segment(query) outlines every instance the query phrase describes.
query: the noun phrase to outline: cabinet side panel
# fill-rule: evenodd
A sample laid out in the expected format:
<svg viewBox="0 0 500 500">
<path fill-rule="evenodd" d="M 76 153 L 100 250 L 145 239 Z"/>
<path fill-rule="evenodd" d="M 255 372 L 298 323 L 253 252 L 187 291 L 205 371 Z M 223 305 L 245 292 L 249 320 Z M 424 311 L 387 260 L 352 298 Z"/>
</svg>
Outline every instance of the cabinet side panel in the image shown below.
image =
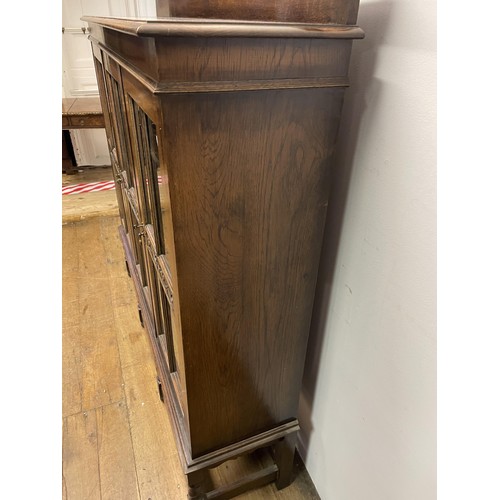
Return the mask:
<svg viewBox="0 0 500 500">
<path fill-rule="evenodd" d="M 192 451 L 194 457 L 267 429 L 296 416 L 328 197 L 334 145 L 343 97 L 343 89 L 309 89 L 164 96 L 164 124 L 176 255 Z"/>
</svg>

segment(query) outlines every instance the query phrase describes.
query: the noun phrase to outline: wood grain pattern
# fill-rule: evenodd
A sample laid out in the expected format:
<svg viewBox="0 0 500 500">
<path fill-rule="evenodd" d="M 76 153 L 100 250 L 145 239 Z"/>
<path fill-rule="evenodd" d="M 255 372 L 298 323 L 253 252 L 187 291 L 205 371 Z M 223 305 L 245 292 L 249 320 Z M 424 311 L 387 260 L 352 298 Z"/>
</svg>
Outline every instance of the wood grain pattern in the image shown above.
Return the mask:
<svg viewBox="0 0 500 500">
<path fill-rule="evenodd" d="M 127 406 L 124 402 L 120 402 L 104 406 L 96 409 L 97 431 L 97 441 L 99 460 L 99 471 L 101 495 L 102 500 L 140 500 L 137 482 L 134 453 L 132 448 L 132 444 L 129 426 Z M 116 458 L 120 457 L 119 463 Z"/>
<path fill-rule="evenodd" d="M 78 499 L 100 500 L 100 481 L 98 460 L 96 412 L 92 410 L 63 418 L 63 496 L 69 500 Z"/>
<path fill-rule="evenodd" d="M 331 68 L 324 68 L 326 76 L 293 77 L 293 72 L 286 73 L 289 77 L 282 78 L 276 77 L 269 79 L 261 79 L 254 77 L 248 80 L 223 80 L 235 74 L 231 68 L 221 69 L 221 73 L 209 80 L 204 76 L 192 76 L 196 81 L 184 81 L 190 74 L 185 72 L 189 63 L 185 57 L 199 57 L 197 53 L 189 54 L 189 48 L 185 49 L 186 55 L 177 63 L 173 63 L 173 69 L 177 65 L 178 80 L 170 78 L 159 83 L 153 80 L 150 73 L 144 72 L 129 64 L 116 53 L 103 47 L 101 52 L 105 52 L 107 56 L 115 59 L 128 68 L 127 72 L 150 93 L 155 94 L 206 92 L 229 92 L 251 90 L 307 88 L 346 87 L 350 84 L 346 74 L 338 68 L 334 72 L 339 74 L 328 75 L 332 72 Z M 351 48 L 350 43 L 344 46 L 344 52 L 328 47 L 324 54 L 331 58 L 335 58 L 339 61 L 347 61 Z M 240 59 L 237 53 L 233 55 L 233 63 L 237 65 Z M 172 61 L 170 49 L 166 53 L 168 59 Z M 98 42 L 94 40 L 94 45 L 101 46 Z M 276 64 L 271 68 L 276 72 Z M 212 68 L 207 74 L 214 73 Z M 128 60 L 133 60 L 133 53 Z M 257 58 L 258 64 L 262 63 Z"/>
<path fill-rule="evenodd" d="M 84 19 L 92 26 L 91 39 L 106 54 L 103 60 L 107 68 L 118 80 L 117 69 L 112 62 L 116 60 L 150 91 L 155 93 L 183 91 L 182 84 L 192 91 L 233 91 L 241 89 L 280 88 L 322 86 L 347 86 L 347 71 L 353 38 L 361 38 L 365 35 L 359 28 L 335 26 L 294 25 L 288 28 L 293 31 L 284 33 L 285 25 L 280 25 L 275 38 L 269 38 L 269 33 L 260 33 L 259 29 L 277 29 L 275 24 L 235 23 L 227 22 L 222 25 L 205 21 L 196 23 L 191 20 L 182 20 L 183 31 L 178 33 L 174 31 L 175 24 L 170 20 L 159 22 L 94 17 Z M 142 34 L 157 38 L 131 36 L 126 33 L 135 34 L 140 29 Z M 238 36 L 227 31 L 239 26 Z"/>
<path fill-rule="evenodd" d="M 354 0 L 349 1 L 343 0 L 209 0 L 157 0 L 157 15 L 161 16 L 227 19 L 260 20 L 265 21 L 282 21 L 295 22 L 353 24 L 356 22 L 359 0 Z"/>
<path fill-rule="evenodd" d="M 63 316 L 62 320 L 63 328 L 74 327 L 78 327 L 79 323 L 78 283 L 79 273 L 79 261 L 78 238 L 76 227 L 74 230 L 62 232 L 62 275 L 63 279 L 62 286 L 62 296 L 69 298 L 63 301 L 62 306 L 62 310 Z"/>
<path fill-rule="evenodd" d="M 69 225 L 67 230 L 62 232 L 62 356 L 62 413 L 64 417 L 78 413 L 82 411 L 82 396 L 81 354 L 79 340 L 81 336 L 80 329 L 79 284 L 79 250 L 77 228 L 73 225 Z M 64 209 L 63 211 L 63 222 L 64 220 Z"/>
<path fill-rule="evenodd" d="M 259 22 L 260 20 L 252 22 L 241 20 L 221 20 L 177 18 L 146 19 L 90 16 L 82 16 L 82 20 L 90 24 L 89 30 L 93 37 L 105 37 L 107 42 L 119 32 L 133 35 L 137 37 L 201 37 L 262 38 L 351 38 L 363 38 L 363 31 L 357 26 L 347 25 L 342 21 L 331 23 L 304 22 L 300 23 L 276 22 Z M 145 44 L 144 39 L 138 42 L 128 38 L 121 38 L 124 44 L 120 53 L 136 44 Z M 111 31 L 105 29 L 110 27 Z M 103 27 L 106 31 L 102 32 Z"/>
<path fill-rule="evenodd" d="M 295 38 L 246 38 L 233 39 L 226 37 L 203 38 L 191 37 L 173 37 L 161 38 L 156 41 L 155 50 L 148 46 L 147 50 L 148 58 L 144 58 L 146 48 L 132 44 L 123 53 L 123 44 L 133 38 L 123 33 L 111 31 L 109 35 L 100 39 L 93 33 L 90 39 L 95 43 L 99 43 L 108 60 L 117 60 L 145 86 L 155 93 L 181 91 L 180 84 L 187 83 L 187 88 L 206 81 L 208 90 L 213 87 L 217 90 L 215 83 L 219 82 L 222 89 L 231 90 L 227 83 L 233 81 L 248 86 L 254 82 L 253 88 L 269 86 L 298 87 L 311 86 L 312 82 L 321 83 L 321 86 L 347 85 L 346 80 L 352 40 L 344 38 L 334 39 L 325 39 L 313 37 L 307 39 Z"/>
<path fill-rule="evenodd" d="M 63 373 L 67 398 L 63 398 L 63 414 L 68 415 L 78 411 L 87 410 L 122 400 L 123 396 L 119 354 L 116 340 L 112 334 L 113 320 L 108 281 L 102 279 L 102 263 L 106 261 L 102 244 L 96 236 L 94 219 L 87 225 L 76 228 L 64 243 L 77 254 L 77 258 L 65 254 L 70 270 L 66 271 L 63 289 L 64 297 L 76 297 L 64 301 L 63 310 L 65 317 L 63 324 Z"/>
<path fill-rule="evenodd" d="M 79 289 L 80 333 L 79 346 L 81 357 L 82 409 L 93 408 L 122 400 L 123 393 L 119 354 L 116 338 L 112 335 L 113 323 L 113 312 L 110 297 L 109 282 L 102 277 L 102 266 L 107 259 L 102 243 L 92 226 L 96 223 L 95 219 L 91 219 L 88 225 L 80 226 L 78 230 L 79 258 Z"/>
<path fill-rule="evenodd" d="M 274 464 L 253 473 L 242 476 L 232 484 L 222 486 L 211 491 L 207 496 L 208 499 L 214 499 L 225 500 L 233 498 L 238 495 L 252 489 L 261 487 L 275 481 L 278 473 L 278 467 Z"/>
<path fill-rule="evenodd" d="M 241 81 L 314 78 L 346 76 L 352 40 L 295 39 L 241 39 L 219 38 L 206 39 L 188 38 L 163 39 L 158 45 L 159 58 L 169 62 L 160 66 L 159 73 L 161 83 L 179 81 L 184 82 Z"/>
<path fill-rule="evenodd" d="M 180 304 L 186 369 L 193 457 L 277 424 L 295 415 L 301 374 L 293 368 L 303 363 L 323 227 L 327 203 L 332 148 L 331 137 L 335 137 L 342 96 L 340 91 L 327 90 L 291 91 L 215 95 L 177 96 L 166 100 L 164 126 L 168 140 L 166 151 L 176 246 Z M 272 106 L 273 114 L 266 112 Z"/>
<path fill-rule="evenodd" d="M 78 325 L 72 326 L 63 324 L 62 347 L 62 415 L 67 416 L 76 414 L 82 412 L 82 366 L 81 353 L 78 340 L 80 336 L 80 329 Z M 66 289 L 66 297 L 73 295 L 71 289 Z M 77 314 L 69 316 L 77 319 L 79 316 L 79 310 Z M 63 313 L 63 319 L 68 314 L 67 308 Z M 62 278 L 67 282 L 68 278 Z"/>
</svg>

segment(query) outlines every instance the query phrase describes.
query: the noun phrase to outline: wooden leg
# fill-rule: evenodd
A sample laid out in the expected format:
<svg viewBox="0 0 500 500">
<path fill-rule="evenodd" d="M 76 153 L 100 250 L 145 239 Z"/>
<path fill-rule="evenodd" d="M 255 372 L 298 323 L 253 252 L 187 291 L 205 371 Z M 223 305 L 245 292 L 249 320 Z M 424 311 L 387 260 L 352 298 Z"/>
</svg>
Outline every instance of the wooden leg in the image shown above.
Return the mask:
<svg viewBox="0 0 500 500">
<path fill-rule="evenodd" d="M 201 470 L 187 474 L 188 484 L 188 500 L 206 500 L 207 496 L 204 489 L 206 476 L 205 478 L 206 471 Z"/>
<path fill-rule="evenodd" d="M 276 486 L 278 490 L 285 488 L 292 482 L 292 477 L 297 436 L 295 432 L 281 439 L 275 446 L 275 460 L 278 467 L 278 477 L 276 481 Z"/>
</svg>

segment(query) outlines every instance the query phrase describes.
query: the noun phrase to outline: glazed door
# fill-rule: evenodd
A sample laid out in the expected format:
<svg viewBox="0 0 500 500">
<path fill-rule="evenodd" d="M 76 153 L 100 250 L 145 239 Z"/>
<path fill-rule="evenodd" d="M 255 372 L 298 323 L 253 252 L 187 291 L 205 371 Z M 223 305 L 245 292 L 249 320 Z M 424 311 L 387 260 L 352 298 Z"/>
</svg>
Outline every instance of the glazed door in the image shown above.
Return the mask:
<svg viewBox="0 0 500 500">
<path fill-rule="evenodd" d="M 147 314 L 151 340 L 156 345 L 155 354 L 159 354 L 162 368 L 169 378 L 178 403 L 178 407 L 187 425 L 187 406 L 179 309 L 177 299 L 171 217 L 169 206 L 168 179 L 162 160 L 157 127 L 159 120 L 159 104 L 153 94 L 146 94 L 128 73 L 124 72 L 114 59 L 96 45 L 93 48 L 95 65 L 108 134 L 108 144 L 111 157 L 122 224 L 135 260 L 135 266 L 146 302 L 143 314 Z"/>
<path fill-rule="evenodd" d="M 183 362 L 180 332 L 180 322 L 178 318 L 178 306 L 173 282 L 172 253 L 172 240 L 165 235 L 166 218 L 171 214 L 163 210 L 165 196 L 168 191 L 168 178 L 161 174 L 160 147 L 155 116 L 150 116 L 129 93 L 126 93 L 126 103 L 128 123 L 134 159 L 135 176 L 137 180 L 139 213 L 142 221 L 141 236 L 145 278 L 145 286 L 144 291 L 149 305 L 155 328 L 155 337 L 161 353 L 164 365 L 167 369 L 182 409 L 185 409 L 185 394 L 183 380 Z"/>
</svg>

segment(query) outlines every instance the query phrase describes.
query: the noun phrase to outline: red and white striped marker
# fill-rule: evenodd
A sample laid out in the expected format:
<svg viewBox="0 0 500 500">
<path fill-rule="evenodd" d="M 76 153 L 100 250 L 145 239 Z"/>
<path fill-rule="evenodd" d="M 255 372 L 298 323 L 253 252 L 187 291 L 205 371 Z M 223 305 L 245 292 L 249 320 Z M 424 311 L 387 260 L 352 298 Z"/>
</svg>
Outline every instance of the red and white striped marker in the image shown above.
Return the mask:
<svg viewBox="0 0 500 500">
<path fill-rule="evenodd" d="M 103 191 L 115 189 L 115 185 L 114 181 L 100 181 L 102 182 L 83 183 L 72 185 L 62 187 L 62 194 L 64 195 L 85 193 Z"/>
</svg>

